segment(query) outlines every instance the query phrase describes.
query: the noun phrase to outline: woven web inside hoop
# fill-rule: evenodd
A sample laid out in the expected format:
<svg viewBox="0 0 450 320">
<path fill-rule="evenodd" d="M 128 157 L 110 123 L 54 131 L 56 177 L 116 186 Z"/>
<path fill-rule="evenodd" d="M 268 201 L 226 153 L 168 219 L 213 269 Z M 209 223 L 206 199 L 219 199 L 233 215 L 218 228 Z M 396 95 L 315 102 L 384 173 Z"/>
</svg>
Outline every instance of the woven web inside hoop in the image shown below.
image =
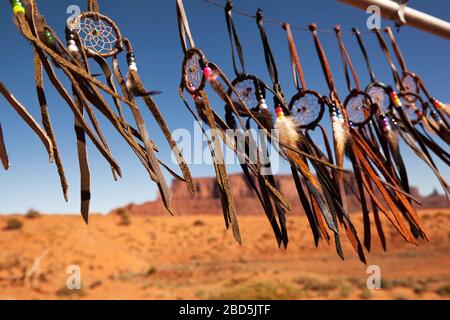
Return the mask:
<svg viewBox="0 0 450 320">
<path fill-rule="evenodd" d="M 403 84 L 405 88 L 405 91 L 415 93 L 419 92 L 418 91 L 418 87 L 416 81 L 412 75 L 408 74 L 402 79 Z M 416 97 L 412 96 L 409 96 L 408 99 L 413 99 Z"/>
<path fill-rule="evenodd" d="M 201 59 L 200 55 L 196 52 L 186 61 L 185 67 L 186 81 L 187 81 L 186 85 L 190 87 L 192 85 L 195 89 L 199 89 L 201 85 L 203 76 L 203 71 L 200 65 L 200 59 Z"/>
<path fill-rule="evenodd" d="M 416 96 L 408 94 L 405 95 L 400 97 L 403 104 L 404 109 L 408 115 L 411 121 L 416 122 L 419 118 L 417 111 L 422 112 L 423 112 L 421 103 L 420 102 Z"/>
<path fill-rule="evenodd" d="M 384 89 L 384 88 L 377 86 L 372 86 L 367 92 L 368 95 L 372 98 L 373 102 L 377 104 L 380 109 L 381 114 L 382 113 L 386 113 L 390 111 L 390 106 L 391 102 L 389 96 Z"/>
<path fill-rule="evenodd" d="M 248 80 L 240 81 L 234 85 L 235 92 L 232 93 L 232 99 L 235 101 L 239 101 L 238 97 L 244 102 L 247 107 L 251 109 L 257 106 L 258 105 L 258 101 L 255 92 L 255 88 L 254 81 L 250 79 L 246 79 Z"/>
<path fill-rule="evenodd" d="M 315 95 L 311 94 L 306 94 L 302 97 L 296 100 L 293 106 L 291 111 L 296 118 L 299 125 L 304 126 L 310 125 L 316 121 L 320 115 L 321 109 L 321 105 L 318 99 Z"/>
<path fill-rule="evenodd" d="M 85 18 L 80 21 L 78 31 L 83 47 L 90 50 L 95 53 L 104 55 L 112 52 L 115 48 L 118 39 L 112 26 L 108 23 L 101 19 L 96 20 L 91 18 Z"/>
<path fill-rule="evenodd" d="M 351 122 L 357 125 L 364 123 L 370 115 L 370 104 L 367 97 L 362 94 L 358 94 L 350 99 L 347 104 L 346 107 L 349 118 Z"/>
</svg>

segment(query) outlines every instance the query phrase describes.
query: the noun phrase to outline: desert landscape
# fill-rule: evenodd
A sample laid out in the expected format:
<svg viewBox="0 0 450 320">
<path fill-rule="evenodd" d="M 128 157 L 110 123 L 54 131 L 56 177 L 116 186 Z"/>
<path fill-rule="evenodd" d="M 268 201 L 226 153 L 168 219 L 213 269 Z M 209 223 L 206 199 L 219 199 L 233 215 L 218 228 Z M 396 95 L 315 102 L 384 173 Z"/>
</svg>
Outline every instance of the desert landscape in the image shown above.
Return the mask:
<svg viewBox="0 0 450 320">
<path fill-rule="evenodd" d="M 379 241 L 374 240 L 374 250 L 368 258 L 368 264 L 380 266 L 382 274 L 382 290 L 368 290 L 366 284 L 368 276 L 365 265 L 361 264 L 346 242 L 345 246 L 347 258 L 344 262 L 338 258 L 333 248 L 323 244 L 318 249 L 314 248 L 306 219 L 298 216 L 290 217 L 291 243 L 287 251 L 279 250 L 264 217 L 241 217 L 241 224 L 245 242 L 241 248 L 234 241 L 231 234 L 224 230 L 222 217 L 207 216 L 159 217 L 133 217 L 126 223 L 118 215 L 94 216 L 89 227 L 85 226 L 79 216 L 45 216 L 33 218 L 15 217 L 24 224 L 20 230 L 5 230 L 9 217 L 0 217 L 0 241 L 2 248 L 0 252 L 0 299 L 324 299 L 450 299 L 450 209 L 440 210 L 423 210 L 421 214 L 432 242 L 416 247 L 408 245 L 390 228 L 388 253 L 381 252 Z M 81 267 L 82 290 L 66 290 L 67 269 L 71 264 Z"/>
<path fill-rule="evenodd" d="M 362 264 L 348 243 L 344 241 L 346 260 L 342 262 L 336 255 L 333 244 L 321 243 L 318 249 L 314 247 L 307 220 L 301 213 L 294 211 L 288 215 L 288 227 L 290 231 L 290 244 L 287 251 L 278 248 L 266 219 L 262 214 L 244 214 L 239 219 L 245 243 L 241 247 L 234 242 L 231 232 L 225 230 L 222 215 L 216 214 L 210 202 L 195 201 L 204 204 L 203 209 L 197 207 L 195 215 L 186 211 L 173 218 L 158 209 L 157 201 L 140 206 L 132 205 L 115 211 L 108 215 L 93 215 L 89 226 L 85 226 L 80 216 L 42 215 L 32 210 L 25 216 L 0 216 L 0 299 L 450 299 L 450 208 L 428 208 L 419 211 L 431 241 L 421 243 L 419 247 L 408 245 L 384 220 L 388 243 L 388 252 L 383 252 L 378 239 L 374 236 L 372 253 L 367 255 L 368 265 Z M 381 267 L 381 290 L 368 290 L 366 283 L 369 276 L 366 268 L 372 264 Z M 80 266 L 82 286 L 80 290 L 67 290 L 68 266 Z M 358 212 L 353 214 L 357 228 L 361 229 L 362 220 Z M 251 195 L 236 200 L 248 205 Z"/>
</svg>

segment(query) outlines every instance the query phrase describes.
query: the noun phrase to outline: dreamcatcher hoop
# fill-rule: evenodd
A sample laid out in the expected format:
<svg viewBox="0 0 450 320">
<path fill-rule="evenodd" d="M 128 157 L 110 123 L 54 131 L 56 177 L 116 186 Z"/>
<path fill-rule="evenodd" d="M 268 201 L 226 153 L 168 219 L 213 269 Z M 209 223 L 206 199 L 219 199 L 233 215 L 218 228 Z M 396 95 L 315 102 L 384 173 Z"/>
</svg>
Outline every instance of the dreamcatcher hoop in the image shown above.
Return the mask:
<svg viewBox="0 0 450 320">
<path fill-rule="evenodd" d="M 362 127 L 366 125 L 372 118 L 375 112 L 375 107 L 371 96 L 364 92 L 356 90 L 352 90 L 352 91 L 346 98 L 344 105 L 350 122 L 352 126 L 358 127 Z"/>
<path fill-rule="evenodd" d="M 421 117 L 425 115 L 428 108 L 428 104 L 424 102 L 424 101 L 420 95 L 410 92 L 400 92 L 398 95 L 401 100 L 404 109 L 414 126 L 421 121 Z"/>
<path fill-rule="evenodd" d="M 208 64 L 206 58 L 201 50 L 193 48 L 188 50 L 185 54 L 182 66 L 182 83 L 185 89 L 191 94 L 195 94 L 199 91 L 203 90 L 206 84 L 206 78 L 203 72 L 203 68 Z"/>
<path fill-rule="evenodd" d="M 404 72 L 402 75 L 402 80 L 401 78 L 404 88 L 405 86 L 405 91 L 415 93 L 413 94 L 418 94 L 420 93 L 420 89 L 419 80 L 415 74 L 410 72 Z"/>
<path fill-rule="evenodd" d="M 316 92 L 312 90 L 300 90 L 291 100 L 289 106 L 289 110 L 296 119 L 301 129 L 313 129 L 319 124 L 322 119 L 325 112 L 325 99 L 321 95 Z M 310 105 L 311 101 L 314 101 L 315 106 Z"/>
<path fill-rule="evenodd" d="M 377 81 L 372 83 L 366 88 L 365 93 L 371 97 L 372 101 L 377 107 L 378 111 L 382 114 L 388 114 L 392 112 L 393 108 L 393 104 L 390 96 L 390 92 L 388 87 L 383 83 Z"/>
<path fill-rule="evenodd" d="M 122 36 L 119 29 L 113 20 L 106 16 L 96 12 L 86 12 L 79 15 L 74 22 L 74 30 L 79 36 L 83 48 L 89 56 L 99 56 L 103 58 L 109 58 L 119 53 L 122 49 Z"/>
<path fill-rule="evenodd" d="M 259 105 L 261 99 L 266 99 L 266 90 L 264 85 L 261 80 L 252 75 L 242 74 L 232 81 L 232 88 L 229 88 L 228 93 L 234 100 L 235 97 L 237 101 L 242 100 L 249 109 L 252 110 L 256 109 Z M 257 96 L 260 95 L 260 97 Z"/>
</svg>

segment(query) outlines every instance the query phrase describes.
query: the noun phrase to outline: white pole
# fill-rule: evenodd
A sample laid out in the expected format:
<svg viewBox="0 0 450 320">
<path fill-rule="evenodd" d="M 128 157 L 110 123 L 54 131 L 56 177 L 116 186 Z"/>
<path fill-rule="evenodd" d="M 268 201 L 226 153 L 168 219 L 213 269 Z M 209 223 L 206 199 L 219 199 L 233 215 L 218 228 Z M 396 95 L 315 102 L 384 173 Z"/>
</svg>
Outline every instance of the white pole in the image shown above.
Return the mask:
<svg viewBox="0 0 450 320">
<path fill-rule="evenodd" d="M 407 25 L 411 26 L 450 40 L 450 23 L 443 20 L 409 7 L 406 7 L 404 11 L 405 18 Z M 369 6 L 374 5 L 378 6 L 381 10 L 381 15 L 387 19 L 396 20 L 400 5 L 394 1 L 386 0 L 337 0 L 339 1 L 366 11 Z"/>
</svg>

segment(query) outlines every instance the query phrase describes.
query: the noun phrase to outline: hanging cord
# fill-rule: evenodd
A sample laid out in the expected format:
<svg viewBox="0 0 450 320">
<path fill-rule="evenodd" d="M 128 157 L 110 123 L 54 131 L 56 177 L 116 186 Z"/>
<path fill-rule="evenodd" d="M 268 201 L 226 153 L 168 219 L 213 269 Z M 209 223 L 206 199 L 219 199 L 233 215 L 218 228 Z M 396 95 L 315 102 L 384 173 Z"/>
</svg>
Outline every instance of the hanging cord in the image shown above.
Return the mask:
<svg viewBox="0 0 450 320">
<path fill-rule="evenodd" d="M 257 15 L 252 14 L 244 11 L 235 9 L 233 8 L 232 10 L 234 14 L 236 14 L 244 17 L 253 19 L 257 19 Z M 282 27 L 285 22 L 265 18 L 265 23 L 277 26 Z M 211 0 L 201 0 L 207 4 L 220 8 L 225 8 L 227 7 L 215 1 Z M 291 28 L 296 30 L 305 32 L 309 32 L 309 28 L 307 27 L 295 25 L 291 25 Z M 317 29 L 317 32 L 321 33 L 325 33 L 332 34 L 335 32 L 333 30 L 325 29 Z M 342 34 L 345 35 L 351 35 L 355 32 L 351 31 L 343 31 Z M 369 33 L 372 31 L 366 31 L 362 33 Z"/>
<path fill-rule="evenodd" d="M 177 14 L 179 29 L 180 40 L 181 40 L 183 52 L 185 53 L 191 48 L 195 48 L 195 44 L 193 39 L 188 21 L 183 2 L 182 0 L 177 0 Z"/>
<path fill-rule="evenodd" d="M 391 43 L 394 50 L 395 55 L 399 63 L 403 73 L 407 73 L 408 71 L 408 69 L 403 55 L 398 45 L 395 40 L 394 36 L 391 29 L 390 28 L 386 28 L 385 31 L 387 34 L 389 38 Z"/>
<path fill-rule="evenodd" d="M 245 68 L 245 62 L 242 48 L 239 37 L 236 30 L 232 15 L 233 4 L 231 0 L 228 0 L 225 9 L 225 14 L 227 26 L 227 29 L 231 45 L 232 57 L 233 65 L 236 77 L 246 73 Z M 236 52 L 238 57 L 241 68 L 240 72 L 237 65 Z"/>
<path fill-rule="evenodd" d="M 262 9 L 258 9 L 257 14 L 257 24 L 260 34 L 263 46 L 266 64 L 267 65 L 270 77 L 275 86 L 279 85 L 279 81 L 278 72 L 274 56 L 270 46 L 269 42 L 264 26 L 264 17 Z"/>
<path fill-rule="evenodd" d="M 363 55 L 366 64 L 370 77 L 372 83 L 376 82 L 376 76 L 373 70 L 366 48 L 362 39 L 361 33 L 359 29 L 355 28 L 353 30 L 359 46 Z"/>
<path fill-rule="evenodd" d="M 334 82 L 330 67 L 320 40 L 318 36 L 318 32 L 317 25 L 314 23 L 309 26 L 309 27 L 312 34 L 315 45 L 321 65 L 330 91 L 330 93 L 336 93 L 335 85 Z"/>
<path fill-rule="evenodd" d="M 262 9 L 257 9 L 257 17 L 256 21 L 260 34 L 263 46 L 266 64 L 268 69 L 269 74 L 273 84 L 274 97 L 274 101 L 275 107 L 281 106 L 285 113 L 290 114 L 286 106 L 285 98 L 280 85 L 279 80 L 278 71 L 276 63 L 267 35 L 264 25 L 264 17 Z"/>
<path fill-rule="evenodd" d="M 306 90 L 307 88 L 302 66 L 299 58 L 295 43 L 292 32 L 291 27 L 289 23 L 284 23 L 282 28 L 286 31 L 289 49 L 291 65 L 293 74 L 294 83 L 298 91 Z"/>
<path fill-rule="evenodd" d="M 340 25 L 336 26 L 334 30 L 335 30 L 339 46 L 346 79 L 347 85 L 349 92 L 351 92 L 355 89 L 359 92 L 361 91 L 360 81 L 359 80 L 357 74 L 355 70 L 349 54 L 343 41 L 341 29 Z M 356 88 L 353 88 L 351 82 L 349 70 L 349 68 L 352 75 L 355 85 Z"/>
<path fill-rule="evenodd" d="M 99 13 L 99 6 L 97 0 L 88 0 L 88 11 L 90 12 L 94 12 Z"/>
<path fill-rule="evenodd" d="M 398 72 L 394 62 L 387 46 L 386 42 L 378 29 L 372 29 L 375 34 L 377 38 L 381 48 L 385 55 L 387 59 L 391 69 L 394 79 L 396 86 L 401 90 L 399 91 L 404 91 L 405 89 L 404 85 Z"/>
</svg>

